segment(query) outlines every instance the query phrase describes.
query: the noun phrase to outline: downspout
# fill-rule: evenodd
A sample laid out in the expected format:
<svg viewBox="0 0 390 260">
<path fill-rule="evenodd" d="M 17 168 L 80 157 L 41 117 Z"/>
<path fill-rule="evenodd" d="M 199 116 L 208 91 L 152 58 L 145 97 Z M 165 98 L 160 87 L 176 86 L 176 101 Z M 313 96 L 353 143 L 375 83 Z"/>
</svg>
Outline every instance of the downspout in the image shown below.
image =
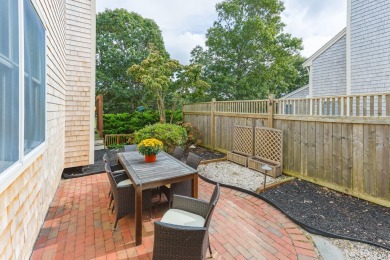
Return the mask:
<svg viewBox="0 0 390 260">
<path fill-rule="evenodd" d="M 347 19 L 346 38 L 346 95 L 351 95 L 352 91 L 351 90 L 351 11 L 351 1 L 353 0 L 348 0 L 347 3 Z"/>
</svg>

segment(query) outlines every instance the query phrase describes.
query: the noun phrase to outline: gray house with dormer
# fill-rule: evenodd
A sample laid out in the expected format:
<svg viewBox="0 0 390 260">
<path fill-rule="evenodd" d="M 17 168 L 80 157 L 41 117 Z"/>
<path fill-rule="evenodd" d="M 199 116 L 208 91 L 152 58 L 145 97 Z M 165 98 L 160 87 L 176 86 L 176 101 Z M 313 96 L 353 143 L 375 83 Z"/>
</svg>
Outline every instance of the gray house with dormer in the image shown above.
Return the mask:
<svg viewBox="0 0 390 260">
<path fill-rule="evenodd" d="M 347 17 L 347 27 L 340 32 L 321 48 L 305 61 L 303 65 L 309 72 L 309 84 L 286 95 L 282 98 L 298 98 L 313 97 L 346 95 L 390 92 L 390 0 L 375 0 L 371 1 L 361 0 L 348 0 Z"/>
</svg>

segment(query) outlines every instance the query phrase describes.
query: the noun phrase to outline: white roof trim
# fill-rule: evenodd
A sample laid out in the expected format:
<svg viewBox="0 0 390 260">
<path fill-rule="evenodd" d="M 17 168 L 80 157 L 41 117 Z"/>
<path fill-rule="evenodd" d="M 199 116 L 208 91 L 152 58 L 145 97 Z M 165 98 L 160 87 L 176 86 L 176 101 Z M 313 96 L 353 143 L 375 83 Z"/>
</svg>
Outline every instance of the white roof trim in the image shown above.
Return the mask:
<svg viewBox="0 0 390 260">
<path fill-rule="evenodd" d="M 344 36 L 346 35 L 346 28 L 345 28 L 335 36 L 318 50 L 303 63 L 303 67 L 307 67 L 312 65 L 312 61 L 319 56 L 334 44 L 340 39 Z"/>
<path fill-rule="evenodd" d="M 309 85 L 306 85 L 289 93 L 282 97 L 280 98 L 282 99 L 289 98 L 291 96 L 304 90 L 307 88 L 309 88 Z"/>
</svg>

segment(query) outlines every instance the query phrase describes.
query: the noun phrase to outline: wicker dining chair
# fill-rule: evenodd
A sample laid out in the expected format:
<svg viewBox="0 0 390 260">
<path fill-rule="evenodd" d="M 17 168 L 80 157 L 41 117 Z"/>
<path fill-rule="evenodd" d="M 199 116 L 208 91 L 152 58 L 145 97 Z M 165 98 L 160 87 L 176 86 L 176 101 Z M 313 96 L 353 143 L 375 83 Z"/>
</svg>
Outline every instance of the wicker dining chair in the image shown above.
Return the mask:
<svg viewBox="0 0 390 260">
<path fill-rule="evenodd" d="M 115 223 L 113 228 L 115 231 L 118 221 L 118 220 L 131 213 L 134 213 L 135 209 L 135 190 L 129 178 L 125 178 L 121 175 L 114 177 L 109 164 L 105 162 L 105 169 L 108 175 L 114 199 L 114 203 Z M 143 209 L 147 208 L 151 208 L 151 190 L 142 190 L 142 204 Z"/>
<path fill-rule="evenodd" d="M 160 221 L 155 221 L 154 226 L 154 237 L 153 260 L 178 259 L 188 260 L 197 259 L 206 259 L 207 247 L 210 252 L 210 257 L 212 254 L 208 231 L 212 215 L 219 198 L 220 192 L 219 182 L 217 184 L 209 202 L 184 196 L 174 195 L 172 208 L 166 212 Z"/>
<path fill-rule="evenodd" d="M 173 194 L 176 194 L 186 196 L 191 196 L 192 194 L 192 182 L 193 181 L 189 180 L 188 181 L 184 181 L 176 183 L 171 184 L 170 187 L 165 186 L 161 186 L 160 188 L 167 198 L 170 206 L 172 205 L 172 200 Z M 186 160 L 186 164 L 195 169 L 197 169 L 200 162 L 201 162 L 202 158 L 199 156 L 195 154 L 190 152 Z"/>
<path fill-rule="evenodd" d="M 110 168 L 114 177 L 116 178 L 120 175 L 123 175 L 119 178 L 128 178 L 122 166 L 118 164 L 114 165 L 110 164 L 109 157 L 108 156 L 106 152 L 103 156 L 103 163 L 109 163 L 110 165 Z M 112 192 L 112 191 L 111 187 L 110 190 L 108 194 L 109 197 L 110 195 L 110 202 L 108 208 L 111 208 L 112 203 L 114 199 Z M 114 206 L 113 206 L 112 211 L 113 213 L 114 207 Z"/>
<path fill-rule="evenodd" d="M 123 167 L 119 164 L 114 165 L 110 163 L 109 157 L 108 156 L 106 152 L 103 156 L 103 162 L 105 163 L 109 163 L 112 171 L 114 175 L 114 176 L 120 174 L 125 174 Z"/>
<path fill-rule="evenodd" d="M 184 151 L 184 149 L 180 147 L 176 146 L 173 152 L 172 156 L 177 159 L 180 160 L 182 159 Z"/>
<path fill-rule="evenodd" d="M 137 147 L 137 145 L 135 144 L 133 145 L 125 145 L 124 147 L 124 151 L 127 152 L 136 151 Z"/>
</svg>

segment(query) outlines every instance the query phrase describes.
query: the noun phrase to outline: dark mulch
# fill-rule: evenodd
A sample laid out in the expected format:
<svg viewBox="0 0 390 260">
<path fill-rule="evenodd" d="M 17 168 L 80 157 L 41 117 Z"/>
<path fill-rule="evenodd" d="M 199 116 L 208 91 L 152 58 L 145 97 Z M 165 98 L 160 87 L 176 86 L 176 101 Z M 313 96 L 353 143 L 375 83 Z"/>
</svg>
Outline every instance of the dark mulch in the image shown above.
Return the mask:
<svg viewBox="0 0 390 260">
<path fill-rule="evenodd" d="M 372 242 L 382 245 L 390 249 L 390 209 L 347 195 L 301 180 L 296 180 L 267 191 L 262 195 L 284 210 L 287 214 L 300 221 L 313 227 L 339 235 Z"/>
<path fill-rule="evenodd" d="M 107 149 L 97 150 L 95 151 L 94 160 L 95 163 L 93 164 L 80 167 L 76 167 L 68 168 L 64 169 L 63 173 L 65 174 L 72 175 L 76 176 L 82 174 L 88 174 L 104 172 L 105 171 L 104 166 L 103 159 L 102 159 L 104 154 L 107 153 L 111 164 L 116 164 L 116 155 L 118 152 L 122 152 L 125 150 L 122 148 L 118 149 Z"/>
<path fill-rule="evenodd" d="M 214 152 L 209 149 L 201 147 L 198 147 L 194 148 L 190 148 L 186 151 L 185 151 L 183 159 L 187 158 L 189 152 L 190 152 L 194 153 L 203 158 L 203 160 L 207 160 L 218 159 L 222 158 L 226 156 L 226 154 L 215 151 Z"/>
</svg>

